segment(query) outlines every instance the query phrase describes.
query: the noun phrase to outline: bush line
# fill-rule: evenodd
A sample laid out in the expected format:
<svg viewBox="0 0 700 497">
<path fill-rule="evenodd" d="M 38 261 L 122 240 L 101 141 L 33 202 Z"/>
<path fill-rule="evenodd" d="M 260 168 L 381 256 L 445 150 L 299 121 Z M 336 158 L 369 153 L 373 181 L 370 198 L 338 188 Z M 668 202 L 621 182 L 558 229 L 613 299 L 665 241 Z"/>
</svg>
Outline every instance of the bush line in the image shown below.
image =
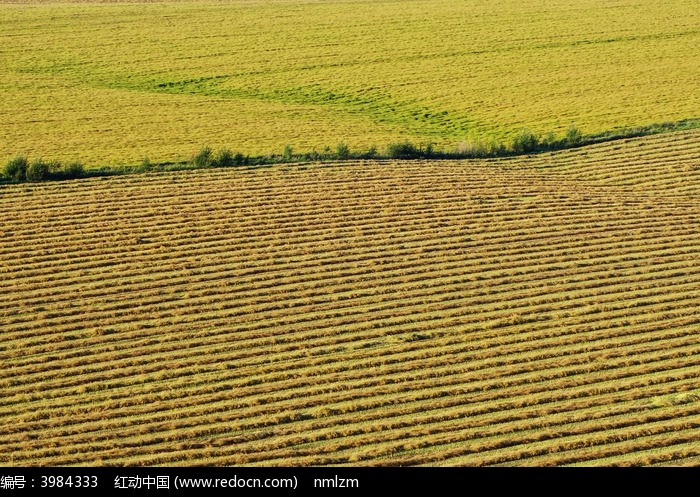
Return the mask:
<svg viewBox="0 0 700 497">
<path fill-rule="evenodd" d="M 79 178 L 85 176 L 85 169 L 82 163 L 78 162 L 73 162 L 63 165 L 56 161 L 45 161 L 39 158 L 34 160 L 30 163 L 28 159 L 23 155 L 19 155 L 9 161 L 5 166 L 3 170 L 3 180 L 13 182 L 19 182 L 28 181 L 33 182 L 51 180 L 70 179 Z"/>
<path fill-rule="evenodd" d="M 103 176 L 154 171 L 167 171 L 244 166 L 257 166 L 299 162 L 323 162 L 343 160 L 420 159 L 458 159 L 493 158 L 567 149 L 603 142 L 700 127 L 700 119 L 688 119 L 679 121 L 620 129 L 594 135 L 585 135 L 575 126 L 570 126 L 561 138 L 550 132 L 541 136 L 525 128 L 514 136 L 509 143 L 498 142 L 492 139 L 472 138 L 459 142 L 453 151 L 437 150 L 432 143 L 417 145 L 407 140 L 389 144 L 382 154 L 374 147 L 364 151 L 352 151 L 346 143 L 340 142 L 334 150 L 327 146 L 323 151 L 297 153 L 287 144 L 281 154 L 250 156 L 224 148 L 215 152 L 211 147 L 205 146 L 188 161 L 183 163 L 166 163 L 154 164 L 147 157 L 138 165 L 86 170 L 80 162 L 73 162 L 63 165 L 55 161 L 44 162 L 41 158 L 30 162 L 24 155 L 17 156 L 6 164 L 0 176 L 0 182 L 31 182 L 70 179 L 92 176 Z"/>
</svg>

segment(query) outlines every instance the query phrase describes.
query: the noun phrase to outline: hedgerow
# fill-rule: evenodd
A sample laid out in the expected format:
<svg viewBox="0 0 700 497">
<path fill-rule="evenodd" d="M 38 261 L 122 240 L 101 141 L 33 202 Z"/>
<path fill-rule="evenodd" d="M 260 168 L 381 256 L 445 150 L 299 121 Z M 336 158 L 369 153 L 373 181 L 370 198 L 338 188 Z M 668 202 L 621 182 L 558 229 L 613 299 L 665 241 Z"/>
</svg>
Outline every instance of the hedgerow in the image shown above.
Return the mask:
<svg viewBox="0 0 700 497">
<path fill-rule="evenodd" d="M 253 156 L 223 148 L 215 152 L 210 146 L 204 146 L 186 162 L 153 164 L 148 158 L 137 166 L 121 166 L 117 168 L 106 168 L 87 171 L 80 162 L 73 162 L 63 165 L 54 161 L 45 162 L 41 159 L 36 159 L 30 163 L 26 156 L 18 155 L 6 163 L 0 176 L 0 181 L 11 182 L 56 180 L 95 176 L 217 167 L 254 166 L 298 162 L 318 162 L 342 160 L 423 159 L 453 159 L 492 158 L 557 150 L 617 139 L 642 136 L 677 130 L 690 129 L 700 127 L 700 120 L 685 120 L 674 123 L 664 123 L 625 129 L 607 133 L 586 136 L 573 123 L 560 137 L 552 132 L 542 135 L 524 128 L 507 142 L 499 142 L 492 138 L 469 136 L 452 150 L 436 149 L 432 143 L 416 144 L 408 140 L 392 143 L 381 153 L 374 146 L 367 150 L 352 150 L 343 140 L 333 149 L 327 146 L 321 151 L 295 152 L 291 144 L 285 145 L 281 154 L 273 154 Z"/>
</svg>

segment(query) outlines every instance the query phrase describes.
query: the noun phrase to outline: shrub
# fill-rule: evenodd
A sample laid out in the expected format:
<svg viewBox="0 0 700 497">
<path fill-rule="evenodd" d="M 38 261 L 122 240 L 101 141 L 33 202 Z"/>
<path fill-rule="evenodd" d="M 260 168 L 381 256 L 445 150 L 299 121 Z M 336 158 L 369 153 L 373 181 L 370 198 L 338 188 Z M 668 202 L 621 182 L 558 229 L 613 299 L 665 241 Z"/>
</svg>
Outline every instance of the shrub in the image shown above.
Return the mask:
<svg viewBox="0 0 700 497">
<path fill-rule="evenodd" d="M 291 145 L 286 145 L 283 152 L 283 159 L 287 161 L 293 160 L 292 159 L 293 155 L 293 149 Z"/>
<path fill-rule="evenodd" d="M 234 165 L 246 165 L 250 162 L 248 156 L 244 156 L 241 152 L 235 154 L 234 159 Z"/>
<path fill-rule="evenodd" d="M 547 149 L 555 149 L 561 147 L 561 142 L 559 141 L 554 133 L 550 131 L 550 132 L 545 135 L 540 141 L 540 145 Z"/>
<path fill-rule="evenodd" d="M 318 161 L 322 159 L 321 154 L 315 150 L 303 154 L 302 159 L 308 161 Z"/>
<path fill-rule="evenodd" d="M 213 160 L 213 153 L 211 147 L 205 146 L 194 156 L 192 160 L 192 164 L 196 167 L 200 168 L 205 167 L 211 167 Z"/>
<path fill-rule="evenodd" d="M 347 144 L 340 142 L 337 146 L 336 151 L 336 155 L 338 159 L 343 160 L 348 159 L 350 156 L 350 150 Z"/>
<path fill-rule="evenodd" d="M 490 139 L 487 145 L 488 155 L 491 156 L 503 156 L 507 154 L 507 147 L 502 143 L 496 142 L 494 139 Z"/>
<path fill-rule="evenodd" d="M 568 129 L 565 135 L 565 141 L 566 145 L 572 146 L 580 144 L 582 140 L 582 134 L 580 130 L 576 126 L 572 124 Z"/>
<path fill-rule="evenodd" d="M 420 152 L 415 146 L 415 145 L 408 141 L 403 141 L 405 142 L 392 143 L 388 146 L 387 151 L 387 157 L 395 159 L 400 159 L 415 158 L 420 156 Z"/>
<path fill-rule="evenodd" d="M 234 165 L 235 161 L 233 153 L 229 149 L 225 148 L 219 151 L 216 157 L 213 161 L 213 165 L 220 167 L 229 167 Z"/>
<path fill-rule="evenodd" d="M 45 180 L 49 178 L 51 168 L 49 163 L 44 162 L 40 159 L 35 159 L 27 168 L 25 174 L 27 181 L 41 181 Z"/>
<path fill-rule="evenodd" d="M 64 166 L 63 171 L 63 176 L 66 178 L 79 178 L 84 176 L 85 172 L 83 164 L 79 162 L 75 161 Z"/>
<path fill-rule="evenodd" d="M 153 168 L 153 164 L 152 163 L 148 157 L 145 157 L 142 161 L 141 163 L 136 169 L 137 172 L 144 172 L 149 171 Z"/>
<path fill-rule="evenodd" d="M 8 162 L 5 167 L 3 171 L 5 176 L 9 179 L 13 181 L 23 181 L 26 179 L 26 175 L 28 167 L 28 162 L 26 157 L 22 156 L 18 156 Z"/>
<path fill-rule="evenodd" d="M 512 151 L 516 153 L 524 153 L 536 151 L 539 145 L 539 140 L 537 136 L 531 130 L 525 129 L 513 138 L 511 147 Z"/>
</svg>

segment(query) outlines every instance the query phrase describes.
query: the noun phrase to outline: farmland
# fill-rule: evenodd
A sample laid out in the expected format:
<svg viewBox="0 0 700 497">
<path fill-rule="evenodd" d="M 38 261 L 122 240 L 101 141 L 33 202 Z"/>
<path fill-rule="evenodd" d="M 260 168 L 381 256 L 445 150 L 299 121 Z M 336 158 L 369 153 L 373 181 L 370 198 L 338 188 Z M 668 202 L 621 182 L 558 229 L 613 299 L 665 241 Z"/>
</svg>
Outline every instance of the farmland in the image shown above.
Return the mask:
<svg viewBox="0 0 700 497">
<path fill-rule="evenodd" d="M 526 128 L 540 134 L 562 134 L 572 123 L 588 135 L 633 126 L 699 117 L 698 68 L 700 64 L 700 15 L 696 0 L 642 1 L 548 0 L 546 12 L 540 0 L 464 1 L 441 0 L 323 1 L 257 0 L 160 2 L 59 2 L 0 2 L 0 157 L 2 163 L 17 154 L 68 161 L 81 160 L 89 167 L 187 160 L 204 145 L 229 148 L 248 154 L 280 153 L 287 144 L 297 151 L 323 150 L 344 141 L 355 151 L 406 139 L 450 150 L 474 136 L 501 141 Z"/>
<path fill-rule="evenodd" d="M 700 130 L 690 130 L 529 156 L 465 161 L 365 161 L 170 172 L 0 187 L 0 363 L 0 465 L 120 464 L 125 465 L 697 465 L 700 445 Z"/>
</svg>

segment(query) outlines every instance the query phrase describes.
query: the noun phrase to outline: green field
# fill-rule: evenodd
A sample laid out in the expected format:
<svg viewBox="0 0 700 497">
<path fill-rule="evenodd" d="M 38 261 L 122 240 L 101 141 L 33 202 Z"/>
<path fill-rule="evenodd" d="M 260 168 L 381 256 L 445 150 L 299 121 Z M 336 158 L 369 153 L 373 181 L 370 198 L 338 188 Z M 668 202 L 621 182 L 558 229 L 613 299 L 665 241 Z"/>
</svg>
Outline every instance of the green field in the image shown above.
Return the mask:
<svg viewBox="0 0 700 497">
<path fill-rule="evenodd" d="M 358 151 L 404 139 L 452 150 L 476 136 L 504 140 L 523 129 L 560 134 L 573 123 L 587 135 L 630 126 L 693 118 L 700 115 L 698 72 L 700 65 L 700 11 L 695 0 L 646 1 L 554 0 L 545 4 L 536 0 L 466 1 L 439 0 L 393 1 L 345 1 L 235 0 L 228 2 L 198 1 L 141 3 L 61 2 L 0 3 L 0 161 L 18 155 L 82 161 L 91 166 L 135 164 L 147 157 L 156 162 L 188 160 L 201 146 L 226 147 L 249 154 L 280 153 L 287 144 L 297 151 L 323 150 L 342 141 Z"/>
</svg>

